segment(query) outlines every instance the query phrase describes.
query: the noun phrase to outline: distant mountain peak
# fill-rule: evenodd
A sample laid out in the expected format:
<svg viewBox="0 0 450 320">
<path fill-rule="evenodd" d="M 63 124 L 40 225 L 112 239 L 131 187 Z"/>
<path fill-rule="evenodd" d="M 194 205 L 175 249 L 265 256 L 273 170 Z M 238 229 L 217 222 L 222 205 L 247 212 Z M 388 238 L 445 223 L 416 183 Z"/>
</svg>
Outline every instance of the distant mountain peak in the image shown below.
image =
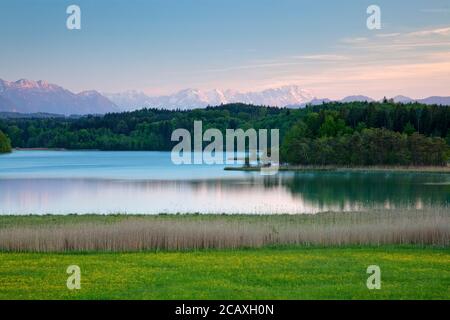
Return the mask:
<svg viewBox="0 0 450 320">
<path fill-rule="evenodd" d="M 101 96 L 101 95 L 98 91 L 94 90 L 88 90 L 80 92 L 76 95 L 81 96 Z"/>
<path fill-rule="evenodd" d="M 40 88 L 44 90 L 64 90 L 61 87 L 53 84 L 51 84 L 43 80 L 40 80 L 36 82 L 39 87 Z"/>
<path fill-rule="evenodd" d="M 411 98 L 403 95 L 398 95 L 392 98 L 394 102 L 399 103 L 409 103 L 414 101 L 415 100 Z"/>
<path fill-rule="evenodd" d="M 450 97 L 442 96 L 431 96 L 429 97 L 417 100 L 415 100 L 421 103 L 427 104 L 444 105 L 449 105 L 450 107 Z"/>
<path fill-rule="evenodd" d="M 347 96 L 340 100 L 342 102 L 371 102 L 376 101 L 370 97 L 362 95 L 350 95 L 352 96 Z"/>
<path fill-rule="evenodd" d="M 24 88 L 35 88 L 40 86 L 34 81 L 26 79 L 20 79 L 14 82 L 14 83 L 17 87 Z"/>
<path fill-rule="evenodd" d="M 29 89 L 44 90 L 42 91 L 49 90 L 64 90 L 63 88 L 54 84 L 51 84 L 43 80 L 33 81 L 34 80 L 23 79 L 19 79 L 20 80 L 18 80 L 14 82 L 3 81 L 5 82 L 7 87 L 13 87 L 19 89 Z"/>
</svg>

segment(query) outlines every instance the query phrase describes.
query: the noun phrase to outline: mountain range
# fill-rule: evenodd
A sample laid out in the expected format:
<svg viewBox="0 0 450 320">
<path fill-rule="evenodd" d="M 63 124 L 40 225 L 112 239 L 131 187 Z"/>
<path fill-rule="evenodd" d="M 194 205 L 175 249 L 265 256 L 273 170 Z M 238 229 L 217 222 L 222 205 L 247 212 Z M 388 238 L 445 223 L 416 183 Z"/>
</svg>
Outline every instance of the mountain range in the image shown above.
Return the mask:
<svg viewBox="0 0 450 320">
<path fill-rule="evenodd" d="M 345 97 L 340 100 L 333 100 L 326 98 L 316 98 L 311 92 L 294 85 L 282 87 L 255 92 L 242 93 L 230 90 L 224 91 L 217 90 L 205 91 L 194 89 L 186 89 L 178 92 L 172 95 L 156 96 L 149 96 L 141 92 L 133 91 L 127 91 L 122 93 L 108 94 L 103 94 L 124 110 L 132 110 L 144 107 L 150 107 L 174 109 L 189 109 L 238 102 L 259 105 L 263 105 L 294 108 L 303 107 L 308 104 L 313 105 L 317 105 L 333 101 L 344 102 L 366 101 L 368 102 L 377 101 L 370 97 L 362 95 L 353 95 Z M 401 103 L 410 103 L 417 102 L 425 104 L 450 105 L 450 96 L 433 96 L 421 99 L 414 99 L 404 96 L 399 95 L 392 98 L 394 102 Z"/>
<path fill-rule="evenodd" d="M 76 94 L 57 85 L 51 84 L 44 81 L 33 81 L 25 79 L 21 79 L 15 82 L 11 82 L 0 79 L 0 112 L 6 112 L 29 113 L 50 113 L 67 115 L 78 114 L 102 114 L 121 110 L 112 102 L 97 91 L 84 91 Z"/>
<path fill-rule="evenodd" d="M 218 105 L 237 102 L 258 105 L 280 106 L 281 107 L 294 104 L 308 103 L 315 97 L 308 91 L 297 86 L 284 86 L 278 88 L 268 89 L 257 92 L 248 92 L 244 93 L 232 90 L 221 91 L 217 89 L 206 91 L 195 89 L 188 89 L 182 90 L 171 95 L 155 96 L 148 96 L 141 92 L 131 91 L 113 94 L 106 94 L 104 95 L 123 109 L 128 110 L 145 107 L 150 107 L 176 109 L 189 109 L 210 106 L 216 106 Z"/>
<path fill-rule="evenodd" d="M 102 114 L 113 112 L 128 111 L 149 107 L 186 110 L 186 109 L 199 108 L 237 102 L 258 105 L 298 108 L 303 107 L 307 104 L 315 105 L 333 101 L 326 98 L 316 98 L 311 92 L 294 85 L 244 93 L 232 90 L 221 91 L 216 89 L 207 91 L 195 89 L 185 89 L 170 95 L 150 96 L 138 91 L 128 91 L 121 93 L 106 93 L 102 94 L 97 91 L 93 90 L 74 93 L 60 86 L 40 80 L 36 81 L 23 79 L 13 82 L 0 79 L 0 112 L 5 113 L 39 114 L 39 113 L 69 115 Z M 406 103 L 418 102 L 427 104 L 450 105 L 450 97 L 434 96 L 422 99 L 414 99 L 400 95 L 392 98 L 395 102 Z M 343 98 L 340 102 L 365 101 L 375 101 L 371 98 L 360 94 Z"/>
</svg>

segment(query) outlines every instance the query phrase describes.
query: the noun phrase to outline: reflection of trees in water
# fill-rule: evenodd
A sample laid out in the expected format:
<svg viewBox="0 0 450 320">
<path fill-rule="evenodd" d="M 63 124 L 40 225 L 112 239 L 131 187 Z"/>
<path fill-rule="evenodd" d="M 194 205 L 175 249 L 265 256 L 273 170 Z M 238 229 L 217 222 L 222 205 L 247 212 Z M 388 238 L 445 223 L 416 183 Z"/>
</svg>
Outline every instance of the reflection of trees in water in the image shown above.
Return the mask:
<svg viewBox="0 0 450 320">
<path fill-rule="evenodd" d="M 338 205 L 343 207 L 351 203 L 359 203 L 365 206 L 394 206 L 441 205 L 450 206 L 450 181 L 448 177 L 436 174 L 375 173 L 298 173 L 290 177 L 285 177 L 282 182 L 291 192 L 295 196 L 300 196 L 307 201 L 311 201 L 321 205 Z M 266 187 L 272 187 L 277 184 L 277 180 L 269 178 L 263 182 Z"/>
<path fill-rule="evenodd" d="M 272 176 L 248 175 L 245 179 L 215 180 L 190 182 L 191 187 L 196 189 L 207 188 L 219 188 L 225 190 L 242 190 L 243 193 L 261 188 L 277 190 L 281 188 L 287 190 L 295 198 L 300 198 L 316 207 L 325 209 L 332 207 L 336 209 L 354 210 L 364 207 L 381 207 L 390 208 L 401 207 L 450 206 L 450 177 L 438 174 L 388 173 L 327 172 L 311 173 L 283 173 Z"/>
<path fill-rule="evenodd" d="M 284 183 L 294 195 L 301 195 L 304 199 L 323 204 L 335 204 L 339 203 L 343 205 L 347 202 L 358 202 L 369 205 L 376 204 L 381 204 L 399 206 L 409 206 L 421 203 L 424 205 L 450 205 L 450 190 L 449 179 L 445 176 L 440 175 L 393 173 L 310 173 L 304 174 L 300 173 L 295 175 L 290 179 L 286 179 Z"/>
</svg>

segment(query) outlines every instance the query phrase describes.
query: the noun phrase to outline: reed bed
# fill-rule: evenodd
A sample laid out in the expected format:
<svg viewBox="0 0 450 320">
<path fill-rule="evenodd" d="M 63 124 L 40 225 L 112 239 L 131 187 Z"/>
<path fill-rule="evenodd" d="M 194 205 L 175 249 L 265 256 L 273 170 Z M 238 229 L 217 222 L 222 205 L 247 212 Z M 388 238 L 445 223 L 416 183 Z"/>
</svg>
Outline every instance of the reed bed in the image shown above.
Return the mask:
<svg viewBox="0 0 450 320">
<path fill-rule="evenodd" d="M 365 245 L 389 245 L 408 244 L 446 246 L 450 246 L 450 214 L 447 208 L 419 210 L 386 210 L 366 212 L 340 213 L 330 213 L 314 215 L 272 215 L 268 216 L 236 215 L 207 215 L 127 216 L 115 216 L 113 220 L 107 216 L 80 217 L 80 223 L 73 217 L 43 217 L 39 223 L 25 224 L 27 218 L 36 219 L 35 216 L 17 217 L 18 224 L 11 223 L 11 216 L 8 224 L 0 227 L 0 250 L 8 252 L 35 252 L 104 251 L 121 252 L 151 250 L 233 249 L 242 248 L 255 248 L 273 245 L 309 245 L 332 246 Z"/>
</svg>

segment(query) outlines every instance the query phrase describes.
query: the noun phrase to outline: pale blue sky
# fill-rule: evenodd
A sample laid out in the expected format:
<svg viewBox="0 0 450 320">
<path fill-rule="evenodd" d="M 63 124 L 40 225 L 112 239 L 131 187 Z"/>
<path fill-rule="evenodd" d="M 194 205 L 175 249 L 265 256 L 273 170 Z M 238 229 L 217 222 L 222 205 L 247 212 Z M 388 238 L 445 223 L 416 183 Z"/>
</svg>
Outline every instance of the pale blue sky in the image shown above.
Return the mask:
<svg viewBox="0 0 450 320">
<path fill-rule="evenodd" d="M 173 92 L 182 88 L 255 90 L 296 83 L 319 97 L 337 98 L 352 94 L 366 94 L 376 98 L 399 94 L 417 97 L 432 95 L 450 95 L 450 0 L 411 1 L 373 0 L 333 1 L 279 0 L 82 0 L 0 0 L 0 78 L 7 80 L 26 78 L 36 80 L 43 79 L 63 86 L 76 92 L 87 89 L 94 89 L 104 92 L 116 92 L 133 89 L 156 94 Z M 82 15 L 81 30 L 66 30 L 66 7 L 71 4 L 80 5 Z M 369 31 L 366 27 L 366 9 L 372 3 L 381 7 L 382 30 Z"/>
</svg>

